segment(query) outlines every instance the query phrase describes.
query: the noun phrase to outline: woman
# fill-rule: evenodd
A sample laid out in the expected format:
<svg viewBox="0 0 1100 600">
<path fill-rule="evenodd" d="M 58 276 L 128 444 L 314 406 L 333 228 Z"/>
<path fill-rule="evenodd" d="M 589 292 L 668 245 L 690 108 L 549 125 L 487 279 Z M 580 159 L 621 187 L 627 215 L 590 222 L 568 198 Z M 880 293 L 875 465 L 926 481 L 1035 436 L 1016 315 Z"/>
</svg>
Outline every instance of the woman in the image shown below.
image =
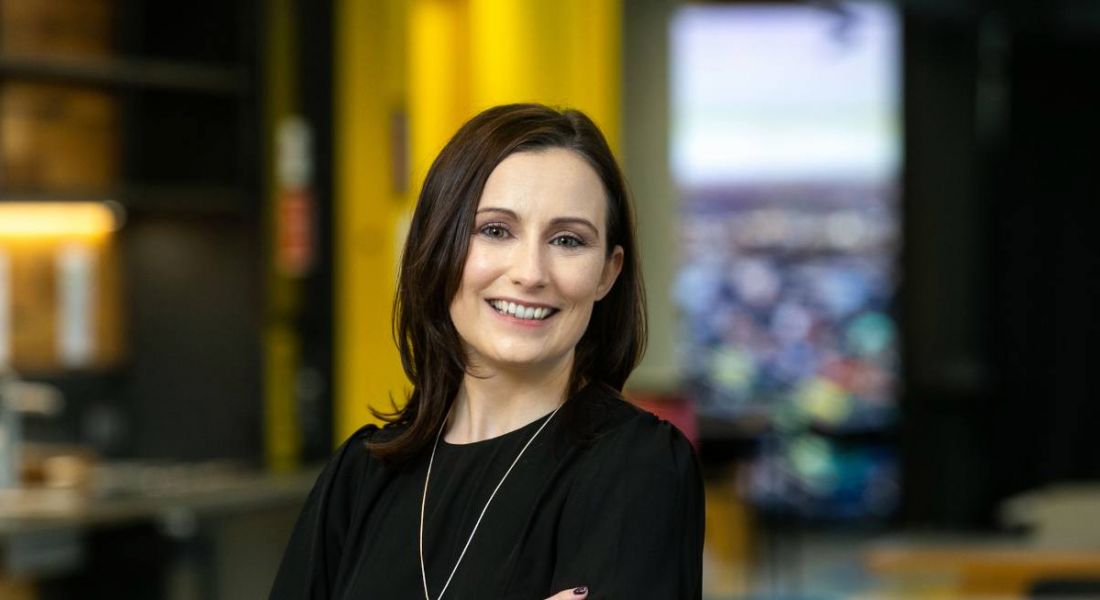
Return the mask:
<svg viewBox="0 0 1100 600">
<path fill-rule="evenodd" d="M 634 222 L 623 178 L 602 134 L 583 113 L 534 105 L 509 105 L 488 109 L 464 125 L 443 149 L 427 175 L 408 233 L 395 303 L 395 331 L 402 361 L 414 389 L 404 408 L 385 416 L 388 426 L 364 426 L 337 450 L 307 500 L 275 581 L 272 598 L 491 599 L 596 598 L 700 598 L 703 498 L 698 467 L 688 442 L 676 429 L 623 401 L 619 391 L 643 352 L 645 336 L 644 296 L 634 240 Z"/>
</svg>

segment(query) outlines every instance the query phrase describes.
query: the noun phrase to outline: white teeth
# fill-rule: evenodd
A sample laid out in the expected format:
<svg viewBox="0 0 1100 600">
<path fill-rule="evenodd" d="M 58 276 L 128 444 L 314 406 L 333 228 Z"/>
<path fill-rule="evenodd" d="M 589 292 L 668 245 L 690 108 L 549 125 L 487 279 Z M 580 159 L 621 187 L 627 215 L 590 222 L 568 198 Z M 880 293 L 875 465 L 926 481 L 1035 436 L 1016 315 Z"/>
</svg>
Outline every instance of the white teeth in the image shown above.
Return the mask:
<svg viewBox="0 0 1100 600">
<path fill-rule="evenodd" d="M 520 319 L 529 320 L 541 320 L 549 316 L 553 309 L 542 307 L 527 307 L 510 302 L 498 300 L 495 300 L 490 303 L 495 309 L 504 314 L 510 315 Z"/>
</svg>

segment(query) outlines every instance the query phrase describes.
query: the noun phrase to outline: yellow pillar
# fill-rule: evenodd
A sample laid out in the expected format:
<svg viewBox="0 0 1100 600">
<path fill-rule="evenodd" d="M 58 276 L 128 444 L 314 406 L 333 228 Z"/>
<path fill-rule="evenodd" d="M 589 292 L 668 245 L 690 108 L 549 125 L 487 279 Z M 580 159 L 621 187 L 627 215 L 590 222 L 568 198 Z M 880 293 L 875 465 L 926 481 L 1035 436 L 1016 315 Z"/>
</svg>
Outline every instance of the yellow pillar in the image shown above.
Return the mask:
<svg viewBox="0 0 1100 600">
<path fill-rule="evenodd" d="M 517 102 L 536 102 L 582 109 L 598 123 L 615 149 L 619 148 L 621 104 L 621 0 L 413 0 L 410 12 L 409 59 L 410 105 L 414 182 L 420 182 L 439 149 L 462 123 L 477 112 L 494 105 Z"/>
<path fill-rule="evenodd" d="M 401 165 L 406 164 L 407 143 L 402 142 L 406 119 L 406 4 L 399 0 L 339 0 L 336 5 L 335 124 L 335 308 L 336 383 L 335 438 L 339 442 L 364 423 L 375 421 L 367 407 L 389 408 L 390 397 L 401 404 L 408 387 L 391 336 L 391 305 L 395 289 L 397 259 L 408 199 L 407 178 L 399 173 Z"/>
<path fill-rule="evenodd" d="M 413 187 L 418 189 L 432 161 L 449 138 L 469 116 L 471 108 L 470 99 L 471 89 L 469 55 L 468 13 L 465 2 L 454 0 L 416 0 L 411 3 L 409 29 L 409 105 L 412 158 Z"/>
<path fill-rule="evenodd" d="M 299 282 L 279 271 L 274 263 L 274 252 L 268 252 L 265 267 L 266 293 L 269 300 L 263 323 L 264 428 L 265 460 L 268 467 L 276 471 L 289 471 L 299 466 L 301 458 L 302 435 L 295 393 L 295 376 L 300 363 L 300 339 L 293 325 L 293 318 L 300 304 Z M 269 194 L 264 204 L 264 223 L 270 240 L 275 238 L 277 196 L 279 188 L 275 171 L 274 140 L 276 130 L 281 120 L 293 114 L 297 107 L 296 54 L 295 10 L 290 0 L 272 0 L 267 11 L 266 43 L 267 57 L 264 127 L 271 154 L 264 157 L 264 173 Z"/>
<path fill-rule="evenodd" d="M 503 103 L 532 101 L 581 109 L 594 119 L 616 148 L 620 139 L 621 0 L 468 0 L 471 48 L 472 112 Z"/>
</svg>

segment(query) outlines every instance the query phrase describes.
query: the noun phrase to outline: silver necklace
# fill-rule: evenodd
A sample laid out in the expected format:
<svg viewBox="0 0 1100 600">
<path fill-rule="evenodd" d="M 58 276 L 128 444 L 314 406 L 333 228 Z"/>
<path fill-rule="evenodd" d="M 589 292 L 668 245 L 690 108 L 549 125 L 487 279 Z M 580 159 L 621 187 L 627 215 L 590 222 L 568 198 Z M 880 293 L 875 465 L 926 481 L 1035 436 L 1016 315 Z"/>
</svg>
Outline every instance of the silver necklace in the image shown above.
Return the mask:
<svg viewBox="0 0 1100 600">
<path fill-rule="evenodd" d="M 558 406 L 540 426 L 523 447 L 496 486 L 483 507 L 473 528 L 460 554 L 437 599 L 441 600 L 468 548 L 493 498 L 529 446 L 564 404 Z M 424 557 L 424 517 L 428 487 L 432 466 L 441 434 L 446 424 L 447 419 L 445 418 L 436 436 L 425 479 L 420 513 L 419 534 L 419 552 L 423 586 L 426 600 L 431 600 L 428 590 Z"/>
</svg>

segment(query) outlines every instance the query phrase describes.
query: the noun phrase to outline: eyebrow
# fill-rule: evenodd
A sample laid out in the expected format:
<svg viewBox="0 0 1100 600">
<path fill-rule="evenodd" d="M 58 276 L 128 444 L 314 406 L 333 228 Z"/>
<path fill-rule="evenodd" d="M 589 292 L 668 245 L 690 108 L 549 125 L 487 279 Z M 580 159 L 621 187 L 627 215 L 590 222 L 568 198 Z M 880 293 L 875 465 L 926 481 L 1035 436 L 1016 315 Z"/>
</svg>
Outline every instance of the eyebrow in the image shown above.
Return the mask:
<svg viewBox="0 0 1100 600">
<path fill-rule="evenodd" d="M 556 226 L 567 224 L 576 224 L 585 226 L 591 229 L 595 234 L 598 239 L 599 235 L 599 230 L 593 223 L 586 219 L 579 217 L 556 217 L 550 221 L 550 224 Z M 477 214 L 488 213 L 486 212 L 500 213 L 504 214 L 515 220 L 520 220 L 517 213 L 509 209 L 492 207 L 486 207 L 477 210 Z"/>
</svg>

